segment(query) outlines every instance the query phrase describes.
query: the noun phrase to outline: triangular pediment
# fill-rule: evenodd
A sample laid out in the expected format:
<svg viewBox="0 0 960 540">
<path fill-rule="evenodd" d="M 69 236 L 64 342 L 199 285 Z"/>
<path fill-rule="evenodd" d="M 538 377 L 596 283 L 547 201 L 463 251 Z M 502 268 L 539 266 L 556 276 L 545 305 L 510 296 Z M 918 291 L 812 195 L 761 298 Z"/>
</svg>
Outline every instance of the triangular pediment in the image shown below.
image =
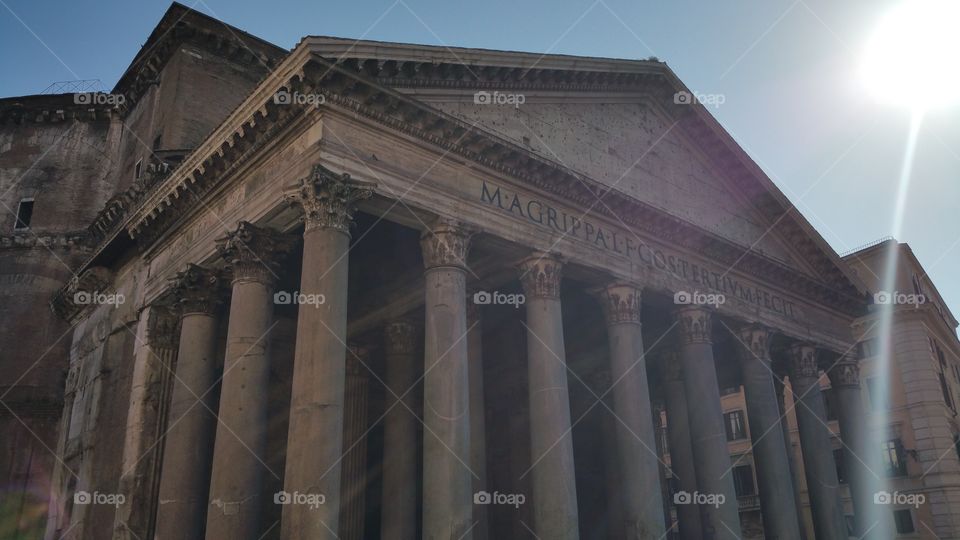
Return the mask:
<svg viewBox="0 0 960 540">
<path fill-rule="evenodd" d="M 816 272 L 798 254 L 791 251 L 789 244 L 753 206 L 752 201 L 736 191 L 736 187 L 718 171 L 717 167 L 677 123 L 661 114 L 645 99 L 604 103 L 602 97 L 589 101 L 568 102 L 546 94 L 530 95 L 522 106 L 516 107 L 477 104 L 470 100 L 432 99 L 429 104 L 465 121 L 479 126 L 600 183 L 734 242 L 745 246 L 812 276 Z"/>
<path fill-rule="evenodd" d="M 689 91 L 665 64 L 655 59 L 625 60 L 348 40 L 324 37 L 307 37 L 301 44 L 336 65 L 436 110 L 575 173 L 674 216 L 772 262 L 850 294 L 863 294 L 863 287 L 826 242 L 702 105 L 675 104 L 675 93 Z M 521 106 L 507 98 L 502 105 L 474 103 L 476 92 L 524 95 Z"/>
</svg>

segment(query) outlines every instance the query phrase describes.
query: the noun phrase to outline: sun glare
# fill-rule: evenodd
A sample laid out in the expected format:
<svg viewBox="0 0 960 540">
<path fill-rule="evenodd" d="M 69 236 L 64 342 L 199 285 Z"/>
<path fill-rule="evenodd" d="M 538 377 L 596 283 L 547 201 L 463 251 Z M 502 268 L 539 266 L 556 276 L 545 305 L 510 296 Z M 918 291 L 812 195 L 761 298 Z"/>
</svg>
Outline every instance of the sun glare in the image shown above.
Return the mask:
<svg viewBox="0 0 960 540">
<path fill-rule="evenodd" d="M 960 0 L 914 0 L 904 2 L 891 9 L 881 20 L 868 41 L 862 71 L 862 77 L 869 93 L 881 102 L 908 107 L 920 111 L 957 103 L 960 99 Z"/>
</svg>

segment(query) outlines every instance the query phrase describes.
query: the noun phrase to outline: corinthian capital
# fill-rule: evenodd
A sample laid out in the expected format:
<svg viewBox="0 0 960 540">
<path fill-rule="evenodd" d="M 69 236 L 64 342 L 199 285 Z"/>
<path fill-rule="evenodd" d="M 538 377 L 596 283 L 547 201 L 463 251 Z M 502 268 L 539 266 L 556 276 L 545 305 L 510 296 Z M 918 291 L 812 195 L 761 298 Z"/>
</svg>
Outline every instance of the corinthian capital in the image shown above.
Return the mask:
<svg viewBox="0 0 960 540">
<path fill-rule="evenodd" d="M 813 345 L 806 343 L 797 343 L 792 345 L 787 349 L 787 353 L 789 360 L 789 371 L 791 378 L 796 382 L 804 386 L 810 384 L 819 378 L 819 370 L 817 362 L 817 350 Z"/>
<path fill-rule="evenodd" d="M 357 201 L 371 197 L 373 190 L 373 184 L 354 180 L 347 173 L 337 174 L 321 165 L 315 165 L 310 175 L 288 189 L 284 194 L 284 199 L 290 203 L 301 207 L 304 213 L 303 218 L 306 231 L 323 228 L 333 229 L 348 234 Z"/>
<path fill-rule="evenodd" d="M 279 259 L 293 249 L 296 241 L 293 237 L 268 229 L 258 227 L 242 220 L 236 229 L 217 241 L 217 249 L 233 273 L 233 281 L 254 281 L 271 285 L 275 283 L 279 266 Z"/>
<path fill-rule="evenodd" d="M 666 350 L 661 353 L 659 358 L 662 375 L 665 381 L 683 381 L 683 372 L 681 363 L 677 353 L 675 350 Z"/>
<path fill-rule="evenodd" d="M 757 361 L 761 362 L 769 366 L 771 362 L 769 350 L 772 333 L 768 328 L 758 324 L 749 324 L 740 328 L 737 333 L 738 341 L 738 349 L 740 353 L 741 362 L 746 363 Z"/>
<path fill-rule="evenodd" d="M 169 301 L 164 299 L 152 304 L 148 315 L 146 340 L 153 349 L 171 351 L 175 349 L 178 343 L 179 335 L 179 325 L 180 321 Z"/>
<path fill-rule="evenodd" d="M 703 307 L 693 305 L 675 310 L 675 316 L 679 332 L 679 339 L 681 344 L 707 343 L 712 343 L 712 314 L 710 310 Z"/>
<path fill-rule="evenodd" d="M 407 355 L 415 353 L 416 341 L 416 327 L 408 321 L 404 320 L 397 320 L 389 322 L 385 327 L 384 332 L 386 355 Z"/>
<path fill-rule="evenodd" d="M 860 388 L 860 374 L 859 361 L 855 355 L 851 353 L 847 353 L 834 365 L 833 365 L 828 372 L 832 387 L 849 387 Z"/>
<path fill-rule="evenodd" d="M 630 323 L 641 324 L 641 288 L 625 283 L 612 283 L 599 291 L 603 306 L 604 315 L 608 325 L 624 323 Z"/>
<path fill-rule="evenodd" d="M 520 280 L 526 296 L 530 297 L 551 298 L 559 298 L 563 264 L 559 258 L 551 254 L 543 252 L 536 252 L 519 263 L 519 268 L 521 272 Z"/>
<path fill-rule="evenodd" d="M 177 273 L 175 277 L 171 279 L 171 289 L 176 302 L 182 314 L 199 313 L 212 315 L 221 301 L 222 280 L 219 271 L 205 268 L 194 264 L 188 264 L 185 270 Z"/>
<path fill-rule="evenodd" d="M 421 245 L 425 268 L 449 267 L 466 268 L 466 260 L 469 248 L 472 232 L 456 221 L 445 219 L 438 219 L 429 230 L 424 231 L 421 236 Z"/>
</svg>

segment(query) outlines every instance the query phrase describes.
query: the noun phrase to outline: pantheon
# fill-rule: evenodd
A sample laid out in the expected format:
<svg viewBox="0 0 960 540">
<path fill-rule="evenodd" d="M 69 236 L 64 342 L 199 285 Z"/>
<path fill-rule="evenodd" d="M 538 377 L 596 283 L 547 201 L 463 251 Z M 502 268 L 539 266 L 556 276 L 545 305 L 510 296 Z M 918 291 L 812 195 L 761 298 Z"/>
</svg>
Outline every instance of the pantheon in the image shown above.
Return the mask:
<svg viewBox="0 0 960 540">
<path fill-rule="evenodd" d="M 857 320 L 868 313 L 869 291 L 711 113 L 717 99 L 687 88 L 666 63 L 418 45 L 307 36 L 289 51 L 174 3 L 110 93 L 63 93 L 0 100 L 3 141 L 69 139 L 19 185 L 5 178 L 5 204 L 20 208 L 27 235 L 4 236 L 5 318 L 21 322 L 3 329 L 4 370 L 3 465 L 46 504 L 35 511 L 37 538 L 261 539 L 714 538 L 839 539 L 871 532 L 874 500 L 862 427 Z M 738 497 L 720 390 L 741 384 L 744 390 L 757 497 Z M 851 507 L 842 500 L 821 384 L 829 384 L 836 400 Z M 781 416 L 795 412 L 802 458 L 793 455 Z"/>
</svg>

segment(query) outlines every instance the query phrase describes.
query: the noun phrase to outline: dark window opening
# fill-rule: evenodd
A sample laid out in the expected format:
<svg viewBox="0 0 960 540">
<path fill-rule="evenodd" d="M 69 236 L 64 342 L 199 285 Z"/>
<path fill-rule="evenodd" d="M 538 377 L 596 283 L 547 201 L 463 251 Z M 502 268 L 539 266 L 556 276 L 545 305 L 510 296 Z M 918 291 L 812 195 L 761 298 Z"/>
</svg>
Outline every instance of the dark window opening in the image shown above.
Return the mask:
<svg viewBox="0 0 960 540">
<path fill-rule="evenodd" d="M 893 439 L 882 443 L 882 457 L 887 476 L 892 477 L 905 476 L 907 472 L 906 467 L 905 452 L 902 443 L 900 439 Z"/>
<path fill-rule="evenodd" d="M 22 199 L 18 206 L 15 225 L 15 230 L 24 230 L 29 229 L 33 213 L 34 201 L 31 197 L 27 199 Z"/>
<path fill-rule="evenodd" d="M 739 410 L 738 410 L 725 413 L 724 418 L 726 430 L 727 441 L 733 441 L 746 438 L 746 433 L 743 412 Z"/>
<path fill-rule="evenodd" d="M 754 482 L 752 468 L 750 465 L 741 465 L 733 468 L 733 478 L 736 495 L 739 497 L 755 495 L 756 491 L 754 487 Z"/>
<path fill-rule="evenodd" d="M 914 533 L 915 529 L 911 513 L 909 509 L 903 509 L 899 510 L 894 510 L 893 513 L 897 534 L 905 534 Z"/>
<path fill-rule="evenodd" d="M 134 177 L 135 179 L 139 179 L 141 177 L 142 169 L 142 159 L 136 162 L 135 166 Z"/>
<path fill-rule="evenodd" d="M 833 458 L 834 458 L 837 476 L 840 483 L 847 483 L 846 473 L 844 467 L 844 453 L 842 448 L 833 450 Z"/>
</svg>

